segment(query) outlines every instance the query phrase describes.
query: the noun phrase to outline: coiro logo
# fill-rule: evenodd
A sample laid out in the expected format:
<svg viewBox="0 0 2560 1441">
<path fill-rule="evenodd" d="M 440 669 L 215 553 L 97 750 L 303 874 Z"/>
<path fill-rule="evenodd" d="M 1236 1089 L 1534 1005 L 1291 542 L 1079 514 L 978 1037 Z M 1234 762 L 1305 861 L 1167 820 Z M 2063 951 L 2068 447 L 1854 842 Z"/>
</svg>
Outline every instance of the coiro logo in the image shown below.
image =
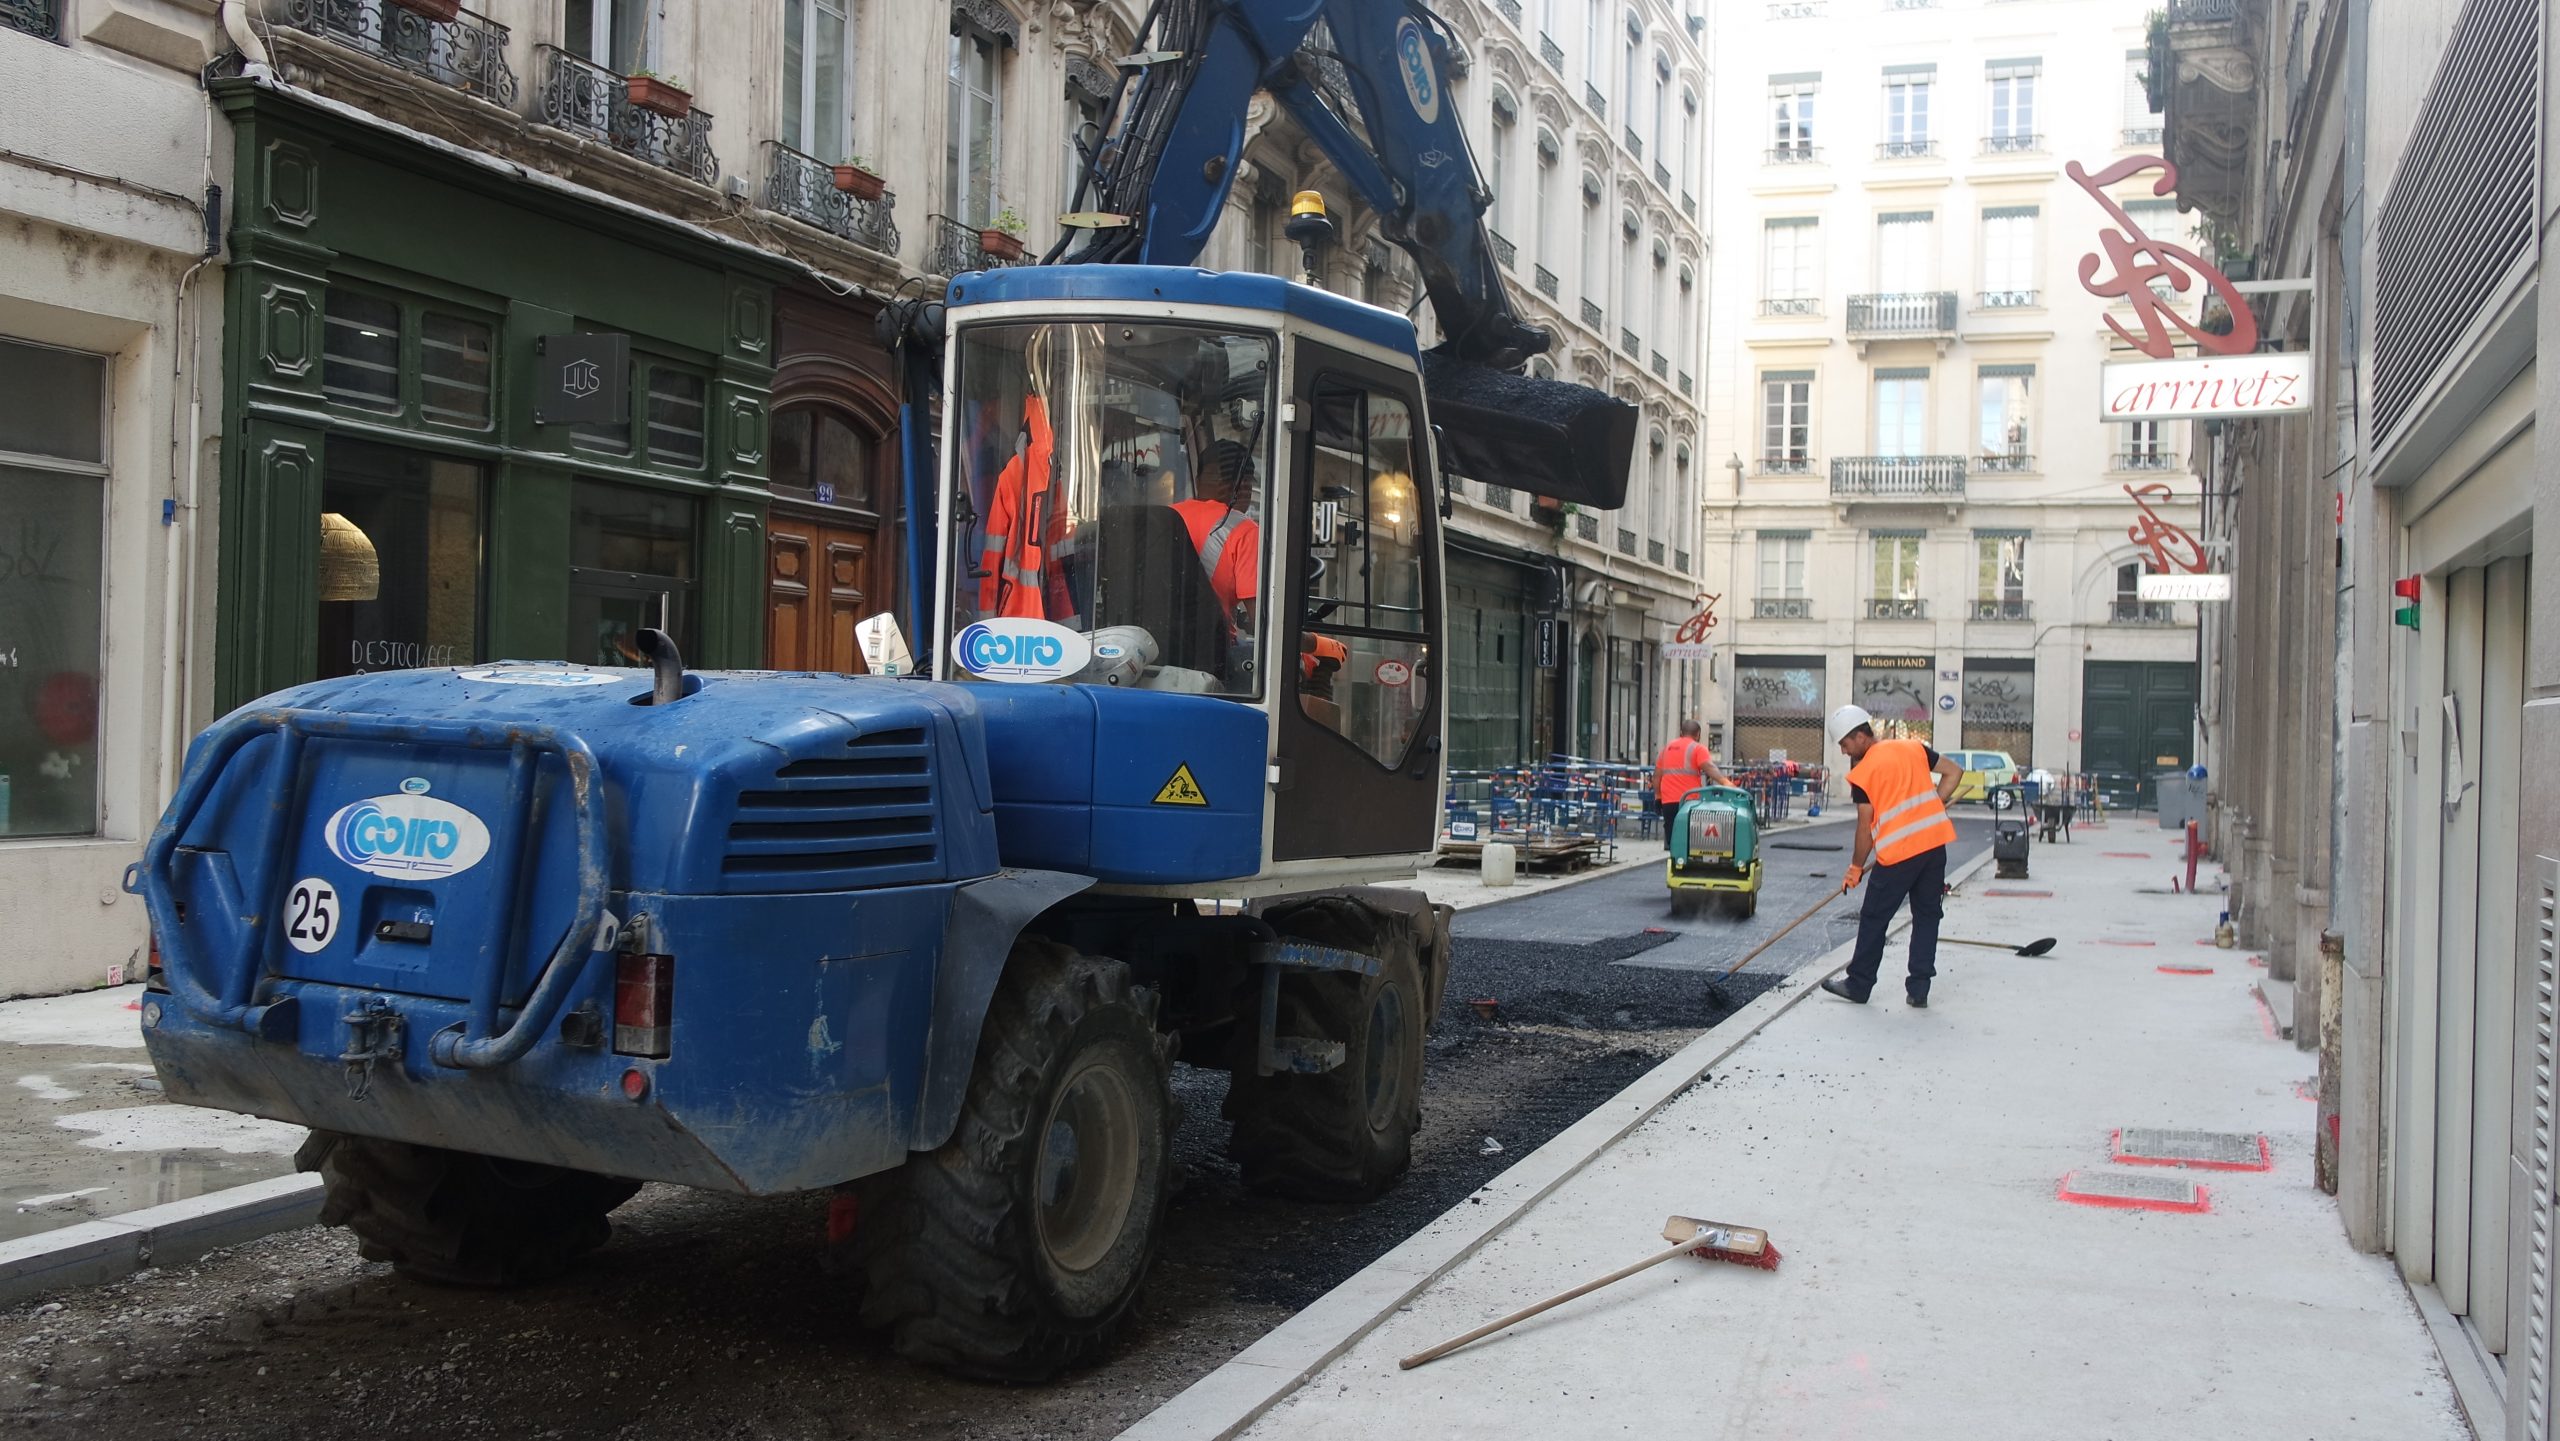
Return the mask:
<svg viewBox="0 0 2560 1441">
<path fill-rule="evenodd" d="M 1398 22 L 1395 38 L 1395 55 L 1398 71 L 1415 114 L 1427 125 L 1437 123 L 1441 107 L 1441 94 L 1427 40 L 1420 22 L 1409 16 Z"/>
<path fill-rule="evenodd" d="M 490 837 L 486 825 L 472 813 L 448 802 L 417 794 L 380 795 L 345 806 L 329 818 L 324 841 L 334 855 L 356 869 L 378 876 L 434 879 L 458 874 L 478 863 L 489 851 Z"/>
<path fill-rule="evenodd" d="M 983 679 L 1007 682 L 1034 682 L 1060 679 L 1083 671 L 1093 656 L 1090 640 L 1085 635 L 1045 620 L 1010 618 L 974 623 L 964 628 L 955 639 L 954 654 L 964 671 Z"/>
</svg>

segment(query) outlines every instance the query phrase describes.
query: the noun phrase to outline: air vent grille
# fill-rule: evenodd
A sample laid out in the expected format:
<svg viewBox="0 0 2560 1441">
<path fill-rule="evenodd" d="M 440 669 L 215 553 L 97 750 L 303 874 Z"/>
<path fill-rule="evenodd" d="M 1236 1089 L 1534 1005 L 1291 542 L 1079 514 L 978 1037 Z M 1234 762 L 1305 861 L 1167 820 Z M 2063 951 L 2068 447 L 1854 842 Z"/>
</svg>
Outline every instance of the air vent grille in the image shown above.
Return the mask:
<svg viewBox="0 0 2560 1441">
<path fill-rule="evenodd" d="M 727 837 L 721 872 L 734 888 L 752 890 L 793 890 L 904 883 L 934 878 L 940 839 L 932 749 L 923 730 L 910 728 L 858 736 L 848 743 L 844 754 L 801 758 L 778 767 L 765 784 L 741 791 Z"/>
</svg>

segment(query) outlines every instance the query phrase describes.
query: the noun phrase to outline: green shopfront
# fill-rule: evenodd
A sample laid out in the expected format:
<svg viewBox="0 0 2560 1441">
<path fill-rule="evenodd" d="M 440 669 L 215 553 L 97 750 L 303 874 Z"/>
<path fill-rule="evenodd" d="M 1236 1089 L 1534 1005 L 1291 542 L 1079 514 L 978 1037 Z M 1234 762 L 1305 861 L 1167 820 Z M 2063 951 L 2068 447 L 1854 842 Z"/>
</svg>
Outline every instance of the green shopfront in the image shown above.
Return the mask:
<svg viewBox="0 0 2560 1441">
<path fill-rule="evenodd" d="M 230 237 L 216 699 L 225 709 L 292 683 L 355 672 L 514 658 L 627 664 L 632 630 L 661 625 L 701 665 L 759 665 L 765 650 L 768 403 L 774 368 L 774 299 L 785 265 L 649 213 L 546 183 L 242 82 L 216 84 L 236 134 L 236 218 Z M 627 336 L 623 404 L 588 424 L 550 423 L 543 406 L 560 404 L 562 336 Z"/>
</svg>

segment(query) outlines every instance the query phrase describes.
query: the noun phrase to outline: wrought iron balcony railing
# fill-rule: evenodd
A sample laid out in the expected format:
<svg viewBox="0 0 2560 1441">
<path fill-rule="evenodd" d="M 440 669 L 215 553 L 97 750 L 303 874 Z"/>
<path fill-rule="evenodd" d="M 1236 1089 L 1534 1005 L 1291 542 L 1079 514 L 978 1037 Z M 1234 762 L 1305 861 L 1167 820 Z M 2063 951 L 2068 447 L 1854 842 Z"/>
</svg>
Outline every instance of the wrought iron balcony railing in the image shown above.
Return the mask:
<svg viewBox="0 0 2560 1441">
<path fill-rule="evenodd" d="M 2008 289 L 2004 290 L 1989 290 L 1978 292 L 1977 299 L 1978 309 L 2025 309 L 2038 307 L 2040 300 L 2040 291 L 2032 289 Z"/>
<path fill-rule="evenodd" d="M 2169 0 L 2166 15 L 2169 26 L 2230 24 L 2238 21 L 2241 11 L 2240 0 Z"/>
<path fill-rule="evenodd" d="M 2175 453 L 2158 450 L 2118 452 L 2114 457 L 2113 468 L 2119 471 L 2171 471 L 2178 468 L 2180 459 Z"/>
<path fill-rule="evenodd" d="M 1865 604 L 1865 618 L 1871 620 L 1927 620 L 1927 602 L 1919 599 L 1887 597 L 1870 597 Z"/>
<path fill-rule="evenodd" d="M 1663 541 L 1649 538 L 1646 542 L 1646 559 L 1651 563 L 1658 565 L 1663 564 L 1666 558 L 1666 547 Z"/>
<path fill-rule="evenodd" d="M 1649 357 L 1649 368 L 1657 379 L 1667 380 L 1669 376 L 1669 358 L 1659 351 L 1652 351 Z"/>
<path fill-rule="evenodd" d="M 1697 218 L 1699 207 L 1695 195 L 1684 191 L 1681 196 L 1681 204 L 1685 215 L 1689 218 L 1693 219 Z"/>
<path fill-rule="evenodd" d="M 502 106 L 514 107 L 519 84 L 506 58 L 511 31 L 506 26 L 470 10 L 460 10 L 452 20 L 435 19 L 384 0 L 290 0 L 280 13 L 284 22 L 295 29 L 345 45 L 411 73 Z M 0 7 L 15 7 L 23 0 L 0 0 Z"/>
<path fill-rule="evenodd" d="M 1508 22 L 1516 27 L 1522 23 L 1523 11 L 1521 0 L 1495 0 L 1496 7 Z"/>
<path fill-rule="evenodd" d="M 1583 299 L 1580 303 L 1580 318 L 1584 324 L 1596 330 L 1605 329 L 1605 313 L 1602 307 L 1589 299 Z"/>
<path fill-rule="evenodd" d="M 1581 539 L 1597 544 L 1600 533 L 1597 517 L 1589 512 L 1579 512 L 1575 517 L 1577 534 Z"/>
<path fill-rule="evenodd" d="M 2032 620 L 2032 603 L 2024 599 L 1982 598 L 1973 603 L 1971 615 L 1972 620 L 1988 622 L 2009 621 L 2023 622 Z"/>
<path fill-rule="evenodd" d="M 944 215 L 929 217 L 937 238 L 929 269 L 934 273 L 948 276 L 1027 263 L 1028 255 L 1010 256 L 989 251 L 986 246 L 984 229 Z"/>
<path fill-rule="evenodd" d="M 1965 493 L 1967 462 L 1964 456 L 1862 456 L 1835 458 L 1831 463 L 1831 494 L 1837 499 L 1961 499 Z"/>
<path fill-rule="evenodd" d="M 1982 149 L 1984 154 L 2016 154 L 2041 152 L 2045 148 L 2044 137 L 2036 134 L 1995 134 L 1984 138 Z"/>
<path fill-rule="evenodd" d="M 1559 44 L 1550 36 L 1542 31 L 1539 36 L 1539 49 L 1541 57 L 1547 65 L 1561 73 L 1565 65 L 1565 55 Z"/>
<path fill-rule="evenodd" d="M 1636 331 L 1621 326 L 1620 347 L 1630 358 L 1639 357 L 1642 353 L 1641 339 Z"/>
<path fill-rule="evenodd" d="M 1934 291 L 1853 295 L 1848 300 L 1847 331 L 1853 336 L 1942 334 L 1956 329 L 1958 296 L 1953 292 Z"/>
<path fill-rule="evenodd" d="M 1559 277 L 1545 266 L 1539 265 L 1534 267 L 1534 278 L 1536 289 L 1551 301 L 1559 296 L 1560 282 Z"/>
<path fill-rule="evenodd" d="M 1818 317 L 1823 313 L 1821 299 L 1816 296 L 1765 297 L 1760 304 L 1760 313 L 1766 317 Z"/>
<path fill-rule="evenodd" d="M 1757 462 L 1757 473 L 1764 475 L 1805 475 L 1813 472 L 1816 463 L 1808 456 L 1765 454 Z"/>
<path fill-rule="evenodd" d="M 1586 81 L 1584 96 L 1586 107 L 1592 111 L 1595 116 L 1603 120 L 1607 119 L 1607 99 L 1594 84 Z"/>
<path fill-rule="evenodd" d="M 1933 139 L 1918 138 L 1914 139 L 1889 140 L 1879 143 L 1876 154 L 1879 159 L 1914 159 L 1934 157 L 1937 153 L 1937 142 Z"/>
<path fill-rule="evenodd" d="M 2164 134 L 2163 126 L 2128 126 L 2122 132 L 2122 144 L 2127 147 L 2137 147 L 2156 146 L 2162 142 Z"/>
<path fill-rule="evenodd" d="M 776 142 L 767 142 L 770 162 L 764 203 L 772 210 L 871 249 L 895 256 L 901 239 L 893 218 L 895 194 L 886 192 L 876 201 L 861 200 L 835 186 L 832 165 Z"/>
<path fill-rule="evenodd" d="M 2177 623 L 2172 603 L 2117 599 L 2112 605 L 2110 621 L 2116 624 L 2145 625 L 2169 625 Z"/>
<path fill-rule="evenodd" d="M 1974 460 L 1975 467 L 1984 473 L 2010 473 L 2015 474 L 2032 473 L 2036 470 L 2035 456 L 2018 450 L 1983 453 Z"/>
<path fill-rule="evenodd" d="M 557 128 L 597 138 L 630 155 L 706 185 L 717 184 L 721 168 L 710 144 L 713 116 L 696 106 L 681 118 L 671 118 L 630 104 L 625 77 L 551 45 L 536 47 L 541 63 L 541 119 Z"/>
<path fill-rule="evenodd" d="M 1515 243 L 1497 231 L 1488 230 L 1494 252 L 1500 265 L 1506 269 L 1515 268 L 1517 251 Z"/>
<path fill-rule="evenodd" d="M 1653 162 L 1652 173 L 1657 186 L 1668 192 L 1671 188 L 1672 176 L 1670 169 L 1663 161 L 1657 159 Z"/>
<path fill-rule="evenodd" d="M 1786 142 L 1768 148 L 1765 154 L 1766 163 L 1771 165 L 1819 164 L 1820 149 L 1811 143 Z"/>
<path fill-rule="evenodd" d="M 49 41 L 60 40 L 61 0 L 0 0 L 0 25 Z"/>
<path fill-rule="evenodd" d="M 1484 487 L 1484 504 L 1507 513 L 1514 508 L 1514 492 L 1512 488 L 1488 483 Z"/>
<path fill-rule="evenodd" d="M 1632 557 L 1636 554 L 1636 534 L 1631 528 L 1619 527 L 1616 533 L 1616 548 L 1622 554 Z"/>
<path fill-rule="evenodd" d="M 1636 159 L 1642 161 L 1644 154 L 1644 140 L 1632 126 L 1625 126 L 1622 130 L 1622 138 L 1625 146 Z"/>
<path fill-rule="evenodd" d="M 1684 370 L 1678 373 L 1676 382 L 1678 391 L 1685 396 L 1694 393 L 1694 379 L 1691 373 Z"/>
<path fill-rule="evenodd" d="M 1673 554 L 1673 568 L 1682 573 L 1692 573 L 1692 557 L 1690 552 L 1686 550 L 1675 550 Z"/>
<path fill-rule="evenodd" d="M 1811 600 L 1806 597 L 1779 596 L 1754 598 L 1752 618 L 1797 620 L 1814 618 L 1814 610 Z"/>
</svg>

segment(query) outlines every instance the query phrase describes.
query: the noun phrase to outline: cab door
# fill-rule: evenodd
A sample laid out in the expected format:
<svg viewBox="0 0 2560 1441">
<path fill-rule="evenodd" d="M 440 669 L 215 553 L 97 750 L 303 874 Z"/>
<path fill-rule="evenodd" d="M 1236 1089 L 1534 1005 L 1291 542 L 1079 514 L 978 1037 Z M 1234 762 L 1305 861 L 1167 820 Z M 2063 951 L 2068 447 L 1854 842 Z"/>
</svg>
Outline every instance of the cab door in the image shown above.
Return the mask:
<svg viewBox="0 0 2560 1441">
<path fill-rule="evenodd" d="M 1286 502 L 1293 507 L 1295 554 L 1280 559 L 1293 603 L 1285 608 L 1277 738 L 1280 774 L 1274 819 L 1274 861 L 1425 852 L 1434 845 L 1439 812 L 1445 703 L 1439 519 L 1428 435 L 1414 375 L 1302 341 L 1295 381 L 1294 456 Z"/>
</svg>

